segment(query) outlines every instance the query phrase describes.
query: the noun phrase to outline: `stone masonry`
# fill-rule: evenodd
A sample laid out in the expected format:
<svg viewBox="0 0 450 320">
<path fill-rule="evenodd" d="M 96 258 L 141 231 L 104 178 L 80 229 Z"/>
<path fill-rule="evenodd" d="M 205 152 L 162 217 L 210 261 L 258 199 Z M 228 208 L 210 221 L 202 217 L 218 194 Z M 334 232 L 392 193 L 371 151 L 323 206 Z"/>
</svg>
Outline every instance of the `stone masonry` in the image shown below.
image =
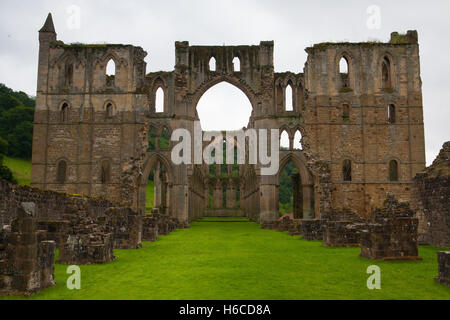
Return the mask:
<svg viewBox="0 0 450 320">
<path fill-rule="evenodd" d="M 450 286 L 450 252 L 439 252 L 438 255 L 439 275 L 436 279 L 439 283 L 449 286 Z"/>
<path fill-rule="evenodd" d="M 349 207 L 366 219 L 374 209 L 382 205 L 387 191 L 402 201 L 411 201 L 413 177 L 425 168 L 424 126 L 418 35 L 416 31 L 409 31 L 405 34 L 392 33 L 389 42 L 337 43 L 320 43 L 306 49 L 308 56 L 303 73 L 274 72 L 274 41 L 262 41 L 259 45 L 225 46 L 193 46 L 186 42 L 175 42 L 176 63 L 173 71 L 146 73 L 145 52 L 141 47 L 119 44 L 67 44 L 59 40 L 50 14 L 39 34 L 39 63 L 33 145 L 32 186 L 39 188 L 89 196 L 103 196 L 112 202 L 145 212 L 146 185 L 151 172 L 155 172 L 155 207 L 184 224 L 202 217 L 209 208 L 209 196 L 213 193 L 214 209 L 240 209 L 253 221 L 270 221 L 279 218 L 278 193 L 281 172 L 289 162 L 293 162 L 299 172 L 295 185 L 298 194 L 295 199 L 296 218 L 317 219 L 332 209 L 339 210 Z M 275 176 L 262 176 L 260 165 L 240 165 L 238 175 L 220 175 L 211 176 L 208 165 L 174 165 L 171 160 L 172 142 L 166 151 L 159 143 L 165 130 L 170 134 L 178 128 L 186 128 L 194 137 L 198 102 L 207 90 L 220 82 L 228 82 L 244 92 L 252 105 L 253 111 L 248 123 L 248 129 L 276 129 L 287 132 L 291 147 L 280 152 L 280 170 Z M 163 110 L 156 110 L 156 93 L 160 89 L 164 92 Z M 302 150 L 294 150 L 294 137 L 300 131 Z M 115 74 L 106 74 L 106 65 L 111 62 L 115 65 Z M 286 104 L 288 88 L 292 91 L 292 108 Z M 348 64 L 348 73 L 339 69 L 341 59 Z M 226 205 L 218 200 L 226 189 Z M 208 68 L 213 57 L 216 61 L 216 69 Z M 240 60 L 240 69 L 236 68 L 233 62 L 236 58 Z M 154 138 L 154 149 L 150 148 L 149 140 Z M 236 198 L 239 189 L 240 207 Z"/>
<path fill-rule="evenodd" d="M 419 226 L 420 242 L 434 246 L 450 248 L 450 142 L 446 142 L 437 158 L 431 166 L 416 176 L 414 180 L 414 195 L 412 204 L 415 209 L 420 222 Z"/>
<path fill-rule="evenodd" d="M 411 209 L 408 203 L 399 203 L 393 196 L 389 196 L 385 202 L 385 206 L 375 210 L 371 219 L 362 232 L 361 237 L 361 257 L 377 260 L 416 260 L 420 259 L 418 256 L 418 219 L 414 218 L 414 213 Z"/>
<path fill-rule="evenodd" d="M 56 284 L 54 280 L 54 261 L 56 246 L 55 241 L 46 241 L 43 232 L 37 230 L 33 203 L 23 203 L 17 209 L 17 216 L 12 222 L 12 226 L 3 226 L 0 230 L 0 296 L 13 295 L 24 295 L 28 296 Z"/>
</svg>

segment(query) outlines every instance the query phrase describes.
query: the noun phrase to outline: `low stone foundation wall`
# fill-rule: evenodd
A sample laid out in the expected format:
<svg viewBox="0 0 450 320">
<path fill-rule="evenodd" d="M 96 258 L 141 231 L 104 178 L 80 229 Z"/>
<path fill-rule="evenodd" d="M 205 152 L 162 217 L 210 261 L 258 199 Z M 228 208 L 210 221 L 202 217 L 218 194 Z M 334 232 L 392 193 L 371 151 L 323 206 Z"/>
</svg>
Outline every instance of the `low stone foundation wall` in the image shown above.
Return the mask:
<svg viewBox="0 0 450 320">
<path fill-rule="evenodd" d="M 158 223 L 157 218 L 151 215 L 149 215 L 143 217 L 143 224 L 142 239 L 143 241 L 147 241 L 154 242 L 158 240 Z"/>
<path fill-rule="evenodd" d="M 105 211 L 105 216 L 98 219 L 98 222 L 108 226 L 113 235 L 114 249 L 137 249 L 142 247 L 142 230 L 143 226 L 142 223 L 143 217 L 129 208 L 110 208 Z"/>
<path fill-rule="evenodd" d="M 322 241 L 323 239 L 323 227 L 324 221 L 322 220 L 301 220 L 300 232 L 304 240 L 311 241 Z"/>
<path fill-rule="evenodd" d="M 17 211 L 17 217 L 12 221 L 12 225 L 0 228 L 0 296 L 15 295 L 23 295 L 28 296 L 44 289 L 55 285 L 54 276 L 54 260 L 56 245 L 55 241 L 46 241 L 44 233 L 37 230 L 36 221 L 34 217 L 34 206 L 29 204 L 25 205 L 21 204 Z"/>
<path fill-rule="evenodd" d="M 76 214 L 80 211 L 87 212 L 90 216 L 95 217 L 103 216 L 107 208 L 114 207 L 112 203 L 103 199 L 90 198 L 77 195 L 70 195 L 62 193 L 49 191 L 44 191 L 24 186 L 20 186 L 12 184 L 4 180 L 0 179 L 0 225 L 10 225 L 12 221 L 17 215 L 17 209 L 21 203 L 26 203 L 31 202 L 35 204 L 35 217 L 41 220 L 53 221 L 58 220 L 64 220 L 64 215 L 72 215 Z"/>
<path fill-rule="evenodd" d="M 303 220 L 296 219 L 294 221 L 293 219 L 291 225 L 289 229 L 289 234 L 292 236 L 297 236 L 301 235 L 301 229 L 300 231 L 301 225 L 301 221 Z"/>
<path fill-rule="evenodd" d="M 371 221 L 365 227 L 361 235 L 361 256 L 367 258 L 377 260 L 415 260 L 420 259 L 418 256 L 418 219 L 413 218 L 414 213 L 410 208 L 408 203 L 400 203 L 391 196 L 385 201 L 385 207 L 374 211 Z"/>
<path fill-rule="evenodd" d="M 364 228 L 364 224 L 356 224 L 351 221 L 328 221 L 324 223 L 324 232 L 323 236 L 324 246 L 335 247 L 359 247 L 361 238 L 361 232 Z"/>
<path fill-rule="evenodd" d="M 59 258 L 58 263 L 68 265 L 79 265 L 102 264 L 113 261 L 115 258 L 113 254 L 114 244 L 114 236 L 105 225 L 100 225 L 95 222 L 94 219 L 86 215 L 73 217 L 70 223 L 69 229 L 67 235 L 62 235 L 60 245 Z"/>
<path fill-rule="evenodd" d="M 439 276 L 435 279 L 440 283 L 449 286 L 450 286 L 450 252 L 438 252 L 438 253 Z"/>
</svg>

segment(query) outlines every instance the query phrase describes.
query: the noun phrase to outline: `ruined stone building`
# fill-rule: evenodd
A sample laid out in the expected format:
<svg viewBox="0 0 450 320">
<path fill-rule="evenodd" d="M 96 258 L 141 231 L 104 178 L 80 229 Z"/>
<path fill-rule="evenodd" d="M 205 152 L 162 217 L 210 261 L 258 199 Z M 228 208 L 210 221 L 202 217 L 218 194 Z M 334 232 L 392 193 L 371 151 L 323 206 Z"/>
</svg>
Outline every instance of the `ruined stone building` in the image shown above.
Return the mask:
<svg viewBox="0 0 450 320">
<path fill-rule="evenodd" d="M 425 168 L 424 130 L 418 35 L 414 30 L 404 35 L 393 33 L 389 42 L 339 43 L 321 43 L 306 49 L 308 56 L 303 73 L 274 72 L 274 42 L 265 41 L 253 46 L 192 46 L 187 42 L 175 42 L 176 57 L 175 68 L 172 72 L 146 73 L 145 52 L 141 47 L 118 44 L 66 44 L 58 39 L 50 14 L 39 34 L 40 47 L 32 165 L 32 187 L 90 196 L 102 196 L 135 209 L 145 210 L 146 185 L 151 171 L 155 172 L 155 202 L 159 210 L 183 221 L 190 221 L 204 215 L 208 209 L 237 210 L 257 222 L 278 218 L 280 173 L 288 162 L 294 163 L 299 173 L 294 179 L 295 217 L 300 218 L 319 218 L 328 211 L 347 208 L 364 217 L 383 203 L 387 193 L 395 194 L 400 201 L 411 201 L 413 177 Z M 172 141 L 166 149 L 161 147 L 160 138 L 165 131 L 169 135 L 179 127 L 194 132 L 194 122 L 199 119 L 196 107 L 203 94 L 215 85 L 225 81 L 245 92 L 253 108 L 248 128 L 263 129 L 277 129 L 288 134 L 291 142 L 289 150 L 281 150 L 279 175 L 262 176 L 260 165 L 240 165 L 238 175 L 217 165 L 217 173 L 212 175 L 208 165 L 174 165 L 171 159 Z M 156 107 L 156 92 L 163 90 L 164 102 L 162 109 Z M 293 149 L 296 132 L 301 134 L 302 151 Z M 217 63 L 215 69 L 209 67 L 212 59 Z M 108 64 L 114 66 L 114 72 L 107 72 Z M 153 149 L 149 143 L 152 137 L 155 141 Z M 221 201 L 225 189 L 227 201 Z M 211 209 L 209 199 L 212 193 L 213 204 Z"/>
</svg>

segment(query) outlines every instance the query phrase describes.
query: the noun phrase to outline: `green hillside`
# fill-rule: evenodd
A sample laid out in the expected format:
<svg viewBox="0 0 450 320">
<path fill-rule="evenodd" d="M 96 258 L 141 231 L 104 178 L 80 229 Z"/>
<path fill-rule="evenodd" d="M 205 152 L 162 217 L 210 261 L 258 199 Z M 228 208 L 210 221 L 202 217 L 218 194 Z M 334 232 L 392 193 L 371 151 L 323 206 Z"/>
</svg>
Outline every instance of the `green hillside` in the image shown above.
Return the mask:
<svg viewBox="0 0 450 320">
<path fill-rule="evenodd" d="M 14 177 L 19 185 L 28 186 L 30 185 L 31 177 L 31 161 L 18 159 L 8 158 L 10 157 L 5 157 L 2 163 L 12 171 Z"/>
</svg>

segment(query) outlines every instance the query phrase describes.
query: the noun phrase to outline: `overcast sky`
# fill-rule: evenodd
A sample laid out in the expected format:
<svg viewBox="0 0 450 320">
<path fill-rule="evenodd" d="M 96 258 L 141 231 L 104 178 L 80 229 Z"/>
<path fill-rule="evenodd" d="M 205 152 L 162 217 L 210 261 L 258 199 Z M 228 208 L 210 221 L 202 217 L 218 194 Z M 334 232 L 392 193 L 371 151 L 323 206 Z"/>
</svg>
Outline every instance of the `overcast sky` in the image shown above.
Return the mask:
<svg viewBox="0 0 450 320">
<path fill-rule="evenodd" d="M 38 43 L 38 31 L 42 26 L 48 12 L 52 12 L 59 40 L 69 43 L 75 42 L 92 43 L 124 43 L 142 46 L 149 54 L 147 71 L 172 71 L 175 63 L 174 42 L 185 40 L 197 45 L 217 45 L 258 44 L 262 40 L 275 40 L 275 68 L 277 72 L 289 71 L 302 73 L 306 59 L 305 48 L 315 43 L 326 41 L 364 41 L 376 39 L 388 42 L 391 31 L 405 32 L 411 29 L 418 29 L 421 54 L 426 136 L 427 162 L 431 163 L 438 153 L 444 141 L 450 140 L 449 128 L 450 110 L 450 57 L 450 0 L 407 1 L 343 0 L 339 1 L 259 0 L 240 1 L 190 0 L 139 1 L 135 0 L 109 1 L 105 0 L 65 1 L 24 1 L 0 0 L 0 81 L 13 89 L 35 95 L 37 71 Z M 208 106 L 214 104 L 214 112 L 203 112 L 204 107 L 198 106 L 203 126 L 209 124 L 213 127 L 232 121 L 230 125 L 241 127 L 248 122 L 248 109 L 240 104 L 241 100 L 247 103 L 242 93 L 232 94 L 234 88 L 223 84 L 215 93 L 208 92 L 201 103 Z M 76 7 L 80 9 L 79 26 L 75 18 Z M 376 8 L 379 8 L 381 21 L 377 19 Z"/>
</svg>

